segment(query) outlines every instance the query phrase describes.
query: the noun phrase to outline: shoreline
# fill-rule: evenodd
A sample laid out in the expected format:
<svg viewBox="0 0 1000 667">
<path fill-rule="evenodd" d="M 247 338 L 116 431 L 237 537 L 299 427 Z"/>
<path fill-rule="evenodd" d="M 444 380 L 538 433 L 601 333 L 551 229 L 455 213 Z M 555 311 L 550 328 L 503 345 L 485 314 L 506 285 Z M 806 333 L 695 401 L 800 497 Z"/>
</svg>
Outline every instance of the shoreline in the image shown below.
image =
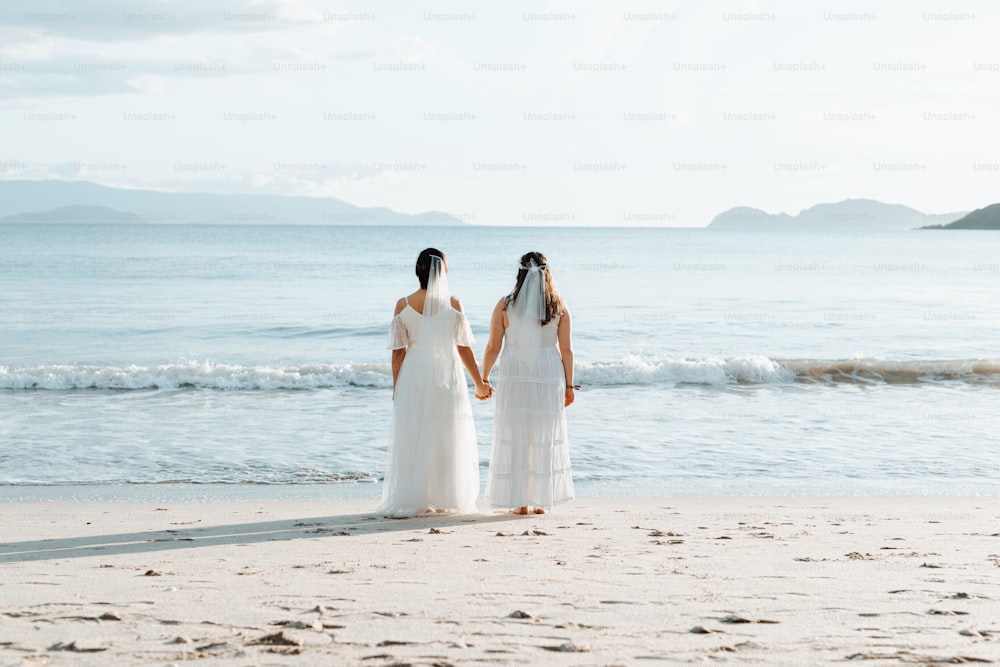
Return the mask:
<svg viewBox="0 0 1000 667">
<path fill-rule="evenodd" d="M 375 517 L 370 499 L 221 502 L 0 502 L 0 518 L 7 529 L 0 545 L 0 664 L 45 659 L 52 664 L 169 664 L 197 658 L 208 664 L 360 663 L 365 665 L 459 663 L 629 664 L 651 658 L 670 662 L 725 661 L 796 665 L 868 659 L 926 663 L 1000 659 L 1000 508 L 991 497 L 712 497 L 582 498 L 544 515 L 483 514 L 396 520 Z"/>
<path fill-rule="evenodd" d="M 23 503 L 187 503 L 201 504 L 271 502 L 278 503 L 295 502 L 337 503 L 354 501 L 371 503 L 371 511 L 381 502 L 382 480 L 371 481 L 287 483 L 194 483 L 190 482 L 38 484 L 16 483 L 0 484 L 0 505 Z M 886 498 L 945 499 L 968 498 L 997 498 L 988 488 L 976 493 L 976 487 L 962 480 L 953 480 L 949 493 L 909 480 L 856 482 L 842 493 L 837 485 L 814 484 L 807 480 L 775 480 L 739 485 L 733 480 L 710 480 L 697 484 L 692 481 L 644 481 L 640 486 L 628 486 L 620 480 L 578 480 L 574 481 L 578 502 L 620 499 L 630 502 L 653 501 L 666 498 L 694 500 L 701 499 L 744 498 L 750 501 L 762 499 Z M 493 511 L 483 504 L 483 485 L 481 480 L 479 511 Z"/>
</svg>

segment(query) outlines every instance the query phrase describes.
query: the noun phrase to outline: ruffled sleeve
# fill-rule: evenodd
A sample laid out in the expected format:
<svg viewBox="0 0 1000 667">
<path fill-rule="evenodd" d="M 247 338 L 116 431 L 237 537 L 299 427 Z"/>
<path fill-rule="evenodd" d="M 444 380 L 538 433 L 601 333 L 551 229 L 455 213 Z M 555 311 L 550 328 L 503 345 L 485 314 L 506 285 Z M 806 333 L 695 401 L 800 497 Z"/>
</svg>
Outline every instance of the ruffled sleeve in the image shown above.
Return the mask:
<svg viewBox="0 0 1000 667">
<path fill-rule="evenodd" d="M 475 343 L 475 340 L 468 320 L 464 313 L 457 312 L 454 331 L 454 335 L 455 345 L 459 346 L 470 347 Z"/>
<path fill-rule="evenodd" d="M 409 336 L 404 322 L 400 315 L 396 315 L 391 322 L 388 333 L 387 348 L 391 350 L 403 349 L 409 346 Z"/>
</svg>

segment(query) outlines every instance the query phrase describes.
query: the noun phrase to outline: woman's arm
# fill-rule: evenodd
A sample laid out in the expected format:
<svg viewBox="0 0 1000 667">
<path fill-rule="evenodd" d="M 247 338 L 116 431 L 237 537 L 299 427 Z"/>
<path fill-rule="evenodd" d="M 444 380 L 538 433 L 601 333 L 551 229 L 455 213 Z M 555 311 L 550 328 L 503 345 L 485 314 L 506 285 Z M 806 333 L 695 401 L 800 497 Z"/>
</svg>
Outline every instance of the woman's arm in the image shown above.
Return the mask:
<svg viewBox="0 0 1000 667">
<path fill-rule="evenodd" d="M 393 389 L 393 398 L 394 400 L 396 386 L 399 372 L 406 354 L 406 348 L 401 348 L 392 350 L 391 360 Z M 406 299 L 398 299 L 394 313 L 394 318 L 399 315 L 406 306 Z"/>
<path fill-rule="evenodd" d="M 506 305 L 503 298 L 497 304 L 491 317 L 490 330 L 489 338 L 484 351 L 482 370 L 482 376 L 485 381 L 489 382 L 489 376 L 494 366 L 502 348 L 502 344 L 505 328 L 505 317 Z"/>
<path fill-rule="evenodd" d="M 457 346 L 458 353 L 467 371 L 472 378 L 475 385 L 475 396 L 481 400 L 484 400 L 490 397 L 492 391 L 490 387 L 484 383 L 479 371 L 474 353 L 470 347 L 464 346 Z"/>
<path fill-rule="evenodd" d="M 491 395 L 492 391 L 484 382 L 480 374 L 475 356 L 470 346 L 458 345 L 456 347 L 460 358 L 467 371 L 473 380 L 475 387 L 475 394 L 478 399 L 483 400 L 487 399 Z M 464 312 L 460 301 L 457 297 L 451 296 L 451 304 L 454 309 L 460 313 Z"/>
<path fill-rule="evenodd" d="M 559 350 L 564 370 L 566 388 L 564 405 L 567 407 L 572 404 L 575 398 L 574 367 L 574 356 L 572 346 L 572 327 L 570 314 L 564 305 L 562 314 L 559 320 L 557 333 Z"/>
</svg>

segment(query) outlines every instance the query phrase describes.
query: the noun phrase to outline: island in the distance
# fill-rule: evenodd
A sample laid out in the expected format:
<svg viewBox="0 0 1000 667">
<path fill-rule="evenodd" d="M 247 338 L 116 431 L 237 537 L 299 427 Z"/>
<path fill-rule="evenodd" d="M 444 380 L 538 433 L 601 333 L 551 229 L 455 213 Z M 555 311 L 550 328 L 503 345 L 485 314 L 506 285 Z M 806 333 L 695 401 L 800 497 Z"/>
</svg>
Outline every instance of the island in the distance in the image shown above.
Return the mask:
<svg viewBox="0 0 1000 667">
<path fill-rule="evenodd" d="M 0 224 L 6 223 L 19 224 L 44 223 L 53 224 L 144 224 L 148 222 L 141 216 L 103 206 L 90 206 L 75 205 L 61 207 L 50 210 L 10 215 L 0 217 Z"/>
<path fill-rule="evenodd" d="M 715 229 L 764 230 L 824 230 L 847 229 L 886 230 L 914 229 L 933 221 L 946 224 L 963 217 L 964 212 L 949 213 L 937 215 L 926 214 L 910 207 L 898 204 L 890 204 L 868 199 L 850 199 L 839 202 L 817 204 L 794 215 L 768 213 L 762 210 L 748 207 L 737 207 L 718 214 L 707 227 Z"/>
<path fill-rule="evenodd" d="M 283 196 L 276 195 L 184 193 L 110 187 L 89 182 L 49 180 L 0 180 L 0 223 L 105 224 L 290 224 L 313 225 L 429 225 L 441 226 L 462 225 L 463 221 L 449 214 L 435 211 L 415 214 L 408 214 L 381 207 L 359 207 L 332 197 Z"/>
<path fill-rule="evenodd" d="M 922 229 L 954 229 L 977 230 L 1000 230 L 1000 203 L 995 203 L 974 211 L 954 222 L 947 224 L 933 225 L 922 227 Z"/>
</svg>

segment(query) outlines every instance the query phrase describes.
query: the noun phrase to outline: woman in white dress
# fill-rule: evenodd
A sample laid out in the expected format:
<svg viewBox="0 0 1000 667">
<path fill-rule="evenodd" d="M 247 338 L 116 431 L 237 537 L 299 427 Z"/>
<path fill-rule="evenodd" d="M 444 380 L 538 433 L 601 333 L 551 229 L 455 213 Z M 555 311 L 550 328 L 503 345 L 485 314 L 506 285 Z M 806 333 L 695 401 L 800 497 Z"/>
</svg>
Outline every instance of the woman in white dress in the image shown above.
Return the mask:
<svg viewBox="0 0 1000 667">
<path fill-rule="evenodd" d="M 383 491 L 383 501 L 377 512 L 395 517 L 405 517 L 431 513 L 475 513 L 480 481 L 477 441 L 463 365 L 473 379 L 477 398 L 485 400 L 493 391 L 482 381 L 472 349 L 473 337 L 459 300 L 449 294 L 446 275 L 447 265 L 444 254 L 430 247 L 420 253 L 415 267 L 421 288 L 398 301 L 389 334 L 389 347 L 392 351 L 393 395 L 392 431 Z"/>
<path fill-rule="evenodd" d="M 565 410 L 574 400 L 574 369 L 570 313 L 557 291 L 545 255 L 530 251 L 522 257 L 514 290 L 497 303 L 491 319 L 490 336 L 484 353 L 482 375 L 487 380 L 501 350 L 497 378 L 494 435 L 485 495 L 492 507 L 511 509 L 517 514 L 542 513 L 556 504 L 570 500 L 574 497 L 568 446 Z"/>
</svg>

